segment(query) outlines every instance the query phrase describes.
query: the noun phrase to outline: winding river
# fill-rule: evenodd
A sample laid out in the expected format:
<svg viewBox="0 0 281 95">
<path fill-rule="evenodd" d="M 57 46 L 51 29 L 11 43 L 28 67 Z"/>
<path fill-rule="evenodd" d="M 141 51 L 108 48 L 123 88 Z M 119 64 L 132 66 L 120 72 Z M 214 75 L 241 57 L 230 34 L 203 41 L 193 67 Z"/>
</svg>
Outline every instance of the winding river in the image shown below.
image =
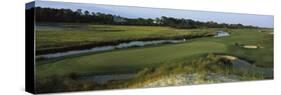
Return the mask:
<svg viewBox="0 0 281 95">
<path fill-rule="evenodd" d="M 38 55 L 35 57 L 40 58 L 45 58 L 49 59 L 50 58 L 54 58 L 66 56 L 79 54 L 91 52 L 95 52 L 108 51 L 113 50 L 126 48 L 137 47 L 149 46 L 163 44 L 172 44 L 184 42 L 186 41 L 186 39 L 182 39 L 180 40 L 161 40 L 145 41 L 133 41 L 125 43 L 121 43 L 116 45 L 111 45 L 98 47 L 94 47 L 90 49 L 79 50 L 75 50 L 63 52 L 54 53 L 41 55 Z"/>
</svg>

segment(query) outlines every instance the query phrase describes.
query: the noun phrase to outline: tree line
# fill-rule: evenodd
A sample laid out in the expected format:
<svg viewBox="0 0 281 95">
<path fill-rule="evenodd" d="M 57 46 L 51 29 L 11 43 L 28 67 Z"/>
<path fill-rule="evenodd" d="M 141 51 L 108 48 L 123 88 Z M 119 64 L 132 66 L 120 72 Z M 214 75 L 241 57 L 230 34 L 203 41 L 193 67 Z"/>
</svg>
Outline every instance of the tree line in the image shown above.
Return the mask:
<svg viewBox="0 0 281 95">
<path fill-rule="evenodd" d="M 50 23 L 54 22 L 58 23 L 62 22 L 63 23 L 86 23 L 101 24 L 122 25 L 135 25 L 156 26 L 169 26 L 175 28 L 182 28 L 186 29 L 199 28 L 259 28 L 251 25 L 233 24 L 219 23 L 212 21 L 205 22 L 192 20 L 192 19 L 177 18 L 164 16 L 156 18 L 129 18 L 123 17 L 116 15 L 109 14 L 98 12 L 92 12 L 85 10 L 84 12 L 82 9 L 78 9 L 74 11 L 70 9 L 63 9 L 49 8 L 35 7 L 35 11 L 36 19 L 37 22 L 46 22 Z"/>
</svg>

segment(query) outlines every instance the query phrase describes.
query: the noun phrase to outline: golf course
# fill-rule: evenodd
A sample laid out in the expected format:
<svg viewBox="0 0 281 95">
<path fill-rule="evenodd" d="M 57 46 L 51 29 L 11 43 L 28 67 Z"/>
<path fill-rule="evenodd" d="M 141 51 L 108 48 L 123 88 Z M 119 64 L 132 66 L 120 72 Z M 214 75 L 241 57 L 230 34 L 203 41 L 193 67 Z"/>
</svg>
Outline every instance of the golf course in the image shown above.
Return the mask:
<svg viewBox="0 0 281 95">
<path fill-rule="evenodd" d="M 26 9 L 26 12 L 34 16 L 34 36 L 34 63 L 28 63 L 34 65 L 34 88 L 36 93 L 45 93 L 62 92 L 115 89 L 160 87 L 190 85 L 233 82 L 263 80 L 274 80 L 274 37 L 273 16 L 216 12 L 163 9 L 152 8 L 111 6 L 94 4 L 75 4 L 64 2 L 59 3 L 44 1 L 37 1 L 36 6 Z"/>
<path fill-rule="evenodd" d="M 118 40 L 134 41 L 136 39 L 158 38 L 159 39 L 171 39 L 184 36 L 184 37 L 199 36 L 196 38 L 185 38 L 188 40 L 180 43 L 168 44 L 163 44 L 148 46 L 127 48 L 107 51 L 99 52 L 90 52 L 54 58 L 37 60 L 36 65 L 36 75 L 38 79 L 47 79 L 52 76 L 63 77 L 71 75 L 74 75 L 79 77 L 103 75 L 124 74 L 136 74 L 146 68 L 156 68 L 160 67 L 164 64 L 175 64 L 183 62 L 187 63 L 203 57 L 209 54 L 220 54 L 231 55 L 240 58 L 249 62 L 249 63 L 258 67 L 267 68 L 273 68 L 273 40 L 272 29 L 221 29 L 217 28 L 195 29 L 175 29 L 167 27 L 153 26 L 131 26 L 109 25 L 83 25 L 82 29 L 80 25 L 70 27 L 66 24 L 62 24 L 61 27 L 43 26 L 38 26 L 36 35 L 37 37 L 36 41 L 37 49 L 41 49 L 61 47 L 65 47 L 73 45 L 79 45 L 89 43 L 102 43 L 106 41 L 111 42 Z M 229 32 L 231 36 L 222 37 L 206 36 L 206 34 L 214 35 L 218 30 L 223 30 Z M 246 48 L 240 45 L 254 45 L 260 48 Z M 116 30 L 120 30 L 117 33 Z"/>
</svg>

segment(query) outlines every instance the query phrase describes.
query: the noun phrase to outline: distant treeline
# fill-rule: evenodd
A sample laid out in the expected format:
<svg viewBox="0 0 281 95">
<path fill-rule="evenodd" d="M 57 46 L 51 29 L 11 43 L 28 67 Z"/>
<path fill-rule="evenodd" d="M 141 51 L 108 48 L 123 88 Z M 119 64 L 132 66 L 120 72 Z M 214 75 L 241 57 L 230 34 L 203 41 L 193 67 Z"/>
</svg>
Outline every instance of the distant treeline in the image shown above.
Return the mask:
<svg viewBox="0 0 281 95">
<path fill-rule="evenodd" d="M 49 22 L 49 23 L 53 22 L 60 23 L 60 22 L 65 23 L 91 23 L 98 24 L 129 25 L 136 25 L 157 26 L 168 26 L 176 28 L 184 28 L 188 29 L 193 28 L 257 28 L 259 27 L 252 26 L 248 26 L 240 24 L 233 24 L 219 23 L 211 21 L 205 22 L 192 20 L 192 19 L 177 18 L 171 17 L 162 16 L 162 17 L 151 19 L 153 18 L 129 18 L 123 17 L 116 15 L 102 13 L 98 12 L 94 12 L 84 11 L 82 9 L 78 9 L 74 11 L 70 9 L 61 9 L 49 8 L 35 7 L 36 13 L 35 11 L 36 17 L 36 21 L 39 22 Z"/>
</svg>

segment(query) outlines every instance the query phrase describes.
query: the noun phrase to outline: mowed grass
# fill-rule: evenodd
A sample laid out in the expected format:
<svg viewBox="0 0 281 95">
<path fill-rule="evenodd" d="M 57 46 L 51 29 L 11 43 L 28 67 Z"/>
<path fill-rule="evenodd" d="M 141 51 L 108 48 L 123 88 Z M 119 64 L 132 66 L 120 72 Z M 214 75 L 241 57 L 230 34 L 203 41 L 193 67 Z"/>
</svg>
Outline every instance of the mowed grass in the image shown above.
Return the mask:
<svg viewBox="0 0 281 95">
<path fill-rule="evenodd" d="M 38 65 L 36 69 L 37 75 L 41 77 L 45 76 L 56 75 L 66 75 L 71 73 L 86 74 L 101 74 L 124 73 L 133 73 L 146 67 L 154 67 L 164 63 L 172 63 L 175 61 L 186 60 L 186 58 L 191 58 L 197 55 L 204 54 L 210 52 L 222 52 L 226 51 L 226 47 L 224 44 L 213 42 L 191 42 L 189 43 L 177 44 L 169 45 L 165 45 L 154 47 L 139 48 L 109 52 L 95 54 L 83 55 L 78 57 L 70 58 L 66 58 L 62 60 L 52 61 L 52 63 L 46 63 L 42 65 Z"/>
<path fill-rule="evenodd" d="M 269 29 L 263 29 L 263 30 L 267 32 L 259 32 L 261 29 L 230 29 L 227 31 L 231 32 L 231 36 L 218 38 L 212 37 L 201 38 L 188 41 L 184 43 L 176 44 L 163 45 L 148 47 L 143 47 L 127 49 L 118 50 L 100 53 L 93 53 L 83 54 L 79 55 L 41 61 L 37 62 L 36 70 L 36 75 L 39 77 L 44 77 L 54 75 L 67 75 L 71 73 L 84 74 L 102 74 L 125 73 L 133 73 L 143 69 L 147 67 L 155 67 L 165 63 L 172 64 L 177 62 L 175 61 L 191 61 L 196 58 L 200 57 L 205 54 L 212 53 L 223 53 L 237 56 L 251 61 L 258 66 L 269 68 L 273 68 L 273 36 L 269 33 L 273 31 Z M 148 26 L 141 27 L 139 26 L 109 26 L 112 28 L 118 28 L 127 29 L 126 31 L 131 30 L 132 34 L 128 32 L 128 34 L 108 33 L 101 32 L 99 36 L 93 34 L 87 34 L 91 32 L 78 32 L 79 31 L 74 32 L 74 30 L 68 34 L 68 32 L 64 30 L 65 35 L 58 38 L 53 38 L 47 39 L 51 41 L 55 39 L 60 39 L 59 44 L 68 40 L 66 38 L 70 37 L 70 40 L 77 41 L 83 41 L 86 39 L 98 39 L 94 37 L 101 37 L 104 41 L 106 38 L 111 39 L 109 36 L 116 36 L 117 38 L 120 36 L 127 37 L 128 35 L 143 36 L 149 36 L 140 34 L 146 34 L 136 30 L 143 30 L 143 32 L 154 32 L 152 33 L 147 33 L 147 34 L 156 36 L 161 35 L 166 36 L 177 34 L 176 30 L 181 32 L 186 31 L 186 34 L 190 33 L 193 31 L 200 31 L 200 29 L 186 30 L 182 30 L 174 29 L 163 27 L 154 27 L 148 28 Z M 255 45 L 259 45 L 264 48 L 252 49 L 245 49 L 241 47 L 235 46 L 234 43 Z M 202 29 L 202 31 L 215 31 L 212 29 Z M 38 34 L 42 36 L 36 38 L 38 39 L 42 39 L 43 34 Z M 82 34 L 84 34 L 83 38 L 79 39 Z M 73 38 L 71 37 L 76 36 L 79 38 Z M 77 35 L 73 35 L 73 34 L 77 32 Z M 45 35 L 50 36 L 49 33 Z M 93 35 L 87 37 L 86 35 Z M 42 30 L 40 33 L 45 31 Z"/>
<path fill-rule="evenodd" d="M 153 26 L 131 26 L 109 25 L 104 25 L 74 24 L 60 24 L 56 25 L 52 25 L 42 26 L 38 25 L 36 28 L 36 49 L 38 50 L 42 50 L 53 49 L 69 47 L 74 46 L 80 46 L 89 44 L 93 44 L 109 42 L 114 42 L 122 40 L 122 41 L 126 40 L 126 41 L 142 39 L 157 38 L 161 38 L 165 39 L 180 36 L 201 34 L 207 32 L 212 32 L 216 30 L 217 29 L 193 29 L 189 30 L 183 29 L 175 29 L 167 27 Z"/>
</svg>

